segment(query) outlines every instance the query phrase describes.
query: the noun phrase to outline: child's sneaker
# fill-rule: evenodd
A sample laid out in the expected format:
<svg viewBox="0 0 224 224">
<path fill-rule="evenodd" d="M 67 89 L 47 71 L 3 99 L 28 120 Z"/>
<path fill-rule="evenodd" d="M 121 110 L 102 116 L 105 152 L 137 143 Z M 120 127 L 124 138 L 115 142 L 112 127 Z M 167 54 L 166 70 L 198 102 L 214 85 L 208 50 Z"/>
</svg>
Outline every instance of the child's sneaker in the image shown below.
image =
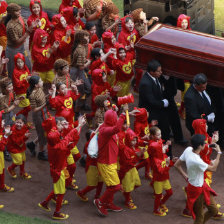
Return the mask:
<svg viewBox="0 0 224 224">
<path fill-rule="evenodd" d="M 192 218 L 192 215 L 189 210 L 185 208 L 182 213 L 182 216 L 190 218 Z"/>
<path fill-rule="evenodd" d="M 123 208 L 120 207 L 115 205 L 116 204 L 110 203 L 112 204 L 108 204 L 105 206 L 108 211 L 120 212 L 123 211 Z"/>
<path fill-rule="evenodd" d="M 162 211 L 166 213 L 168 213 L 169 210 L 168 209 L 166 205 L 164 204 L 163 204 L 160 206 Z"/>
<path fill-rule="evenodd" d="M 47 203 L 46 202 L 42 202 L 38 204 L 39 207 L 44 210 L 48 212 L 52 211 L 51 210 L 51 208 L 49 208 Z"/>
<path fill-rule="evenodd" d="M 21 173 L 21 177 L 25 179 L 31 179 L 33 177 L 31 175 L 25 172 L 22 174 Z"/>
<path fill-rule="evenodd" d="M 5 205 L 0 205 L 0 209 L 2 209 L 4 206 Z"/>
<path fill-rule="evenodd" d="M 73 190 L 78 190 L 79 187 L 77 187 L 79 186 L 74 183 L 72 183 L 65 188 Z"/>
<path fill-rule="evenodd" d="M 95 199 L 94 201 L 94 205 L 96 206 L 98 211 L 100 215 L 105 216 L 109 215 L 108 214 L 107 210 L 105 209 L 103 205 L 100 201 L 99 199 Z"/>
<path fill-rule="evenodd" d="M 153 214 L 156 216 L 161 216 L 162 217 L 168 215 L 166 213 L 160 210 L 156 211 L 155 213 L 155 210 Z"/>
<path fill-rule="evenodd" d="M 137 209 L 137 206 L 132 202 L 134 201 L 129 201 L 129 202 L 125 204 L 127 208 L 132 210 Z"/>
<path fill-rule="evenodd" d="M 77 191 L 76 194 L 82 201 L 87 202 L 88 200 L 88 199 L 85 195 L 80 192 L 82 191 Z"/>
<path fill-rule="evenodd" d="M 60 220 L 64 220 L 69 218 L 69 216 L 70 215 L 59 212 L 54 212 L 54 215 L 51 217 L 54 219 Z"/>
<path fill-rule="evenodd" d="M 69 203 L 68 200 L 63 199 L 62 204 L 63 205 L 67 205 Z M 54 198 L 52 198 L 51 201 L 56 204 L 56 199 Z"/>
<path fill-rule="evenodd" d="M 10 187 L 5 184 L 4 183 L 4 188 L 0 189 L 0 191 L 9 192 L 14 192 L 14 188 L 12 187 Z"/>
<path fill-rule="evenodd" d="M 9 169 L 9 168 L 8 166 L 7 170 L 10 176 L 15 179 L 16 177 L 17 179 L 17 176 L 14 170 Z"/>
</svg>

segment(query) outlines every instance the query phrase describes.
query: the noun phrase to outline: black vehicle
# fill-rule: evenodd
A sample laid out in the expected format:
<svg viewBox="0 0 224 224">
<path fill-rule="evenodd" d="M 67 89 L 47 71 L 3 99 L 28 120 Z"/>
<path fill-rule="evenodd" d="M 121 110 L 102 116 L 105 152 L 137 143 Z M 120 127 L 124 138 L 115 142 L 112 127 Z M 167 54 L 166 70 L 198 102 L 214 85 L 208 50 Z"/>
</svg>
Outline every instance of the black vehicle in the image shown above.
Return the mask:
<svg viewBox="0 0 224 224">
<path fill-rule="evenodd" d="M 214 0 L 124 0 L 124 15 L 128 14 L 131 11 L 138 8 L 143 8 L 144 12 L 146 12 L 148 18 L 155 16 L 159 17 L 160 21 L 164 23 L 175 25 L 178 17 L 181 14 L 185 14 L 191 17 L 191 26 L 192 30 L 194 30 L 206 33 L 213 34 L 215 33 L 214 12 Z"/>
</svg>

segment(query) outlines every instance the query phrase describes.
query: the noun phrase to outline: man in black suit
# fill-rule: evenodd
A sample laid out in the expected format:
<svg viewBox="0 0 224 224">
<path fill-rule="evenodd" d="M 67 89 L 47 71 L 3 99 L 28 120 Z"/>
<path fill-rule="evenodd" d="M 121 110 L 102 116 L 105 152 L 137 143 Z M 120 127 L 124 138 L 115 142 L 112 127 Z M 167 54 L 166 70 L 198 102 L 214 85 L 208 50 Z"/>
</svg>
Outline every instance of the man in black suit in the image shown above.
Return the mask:
<svg viewBox="0 0 224 224">
<path fill-rule="evenodd" d="M 185 95 L 184 100 L 186 111 L 186 125 L 192 136 L 194 133 L 194 129 L 193 131 L 192 124 L 193 120 L 198 119 L 200 119 L 202 114 L 205 114 L 205 119 L 207 120 L 208 130 L 208 134 L 211 136 L 215 128 L 214 127 L 215 115 L 213 107 L 210 96 L 209 96 L 206 91 L 207 81 L 207 77 L 202 73 L 200 73 L 195 76 L 193 80 L 193 84 L 190 86 Z"/>
<path fill-rule="evenodd" d="M 157 120 L 158 122 L 158 126 L 161 130 L 163 140 L 168 140 L 170 137 L 170 132 L 168 119 L 167 112 L 167 108 L 169 104 L 169 101 L 163 97 L 161 85 L 158 79 L 161 75 L 162 74 L 162 70 L 161 66 L 159 62 L 155 60 L 151 60 L 148 64 L 147 72 L 144 74 L 140 82 L 139 89 L 139 107 L 144 108 L 146 108 L 149 113 L 149 123 L 153 120 Z"/>
</svg>

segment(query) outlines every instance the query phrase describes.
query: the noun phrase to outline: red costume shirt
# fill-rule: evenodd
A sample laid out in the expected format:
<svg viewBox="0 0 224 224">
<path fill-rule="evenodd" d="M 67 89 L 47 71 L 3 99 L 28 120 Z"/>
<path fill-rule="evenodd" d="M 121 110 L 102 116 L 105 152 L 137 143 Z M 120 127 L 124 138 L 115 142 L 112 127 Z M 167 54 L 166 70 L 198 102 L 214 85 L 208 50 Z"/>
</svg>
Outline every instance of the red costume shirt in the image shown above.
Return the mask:
<svg viewBox="0 0 224 224">
<path fill-rule="evenodd" d="M 29 86 L 27 79 L 28 76 L 31 76 L 30 72 L 28 68 L 25 63 L 25 58 L 23 54 L 19 53 L 17 53 L 14 58 L 14 62 L 15 66 L 13 73 L 13 88 L 16 95 L 22 94 L 26 94 L 27 90 Z M 24 65 L 23 69 L 20 69 L 17 65 L 17 59 L 22 59 L 24 63 Z"/>
<path fill-rule="evenodd" d="M 71 0 L 62 0 L 62 2 L 59 8 L 59 12 L 60 14 L 62 10 L 67 7 L 73 7 L 82 8 L 82 7 L 79 2 L 79 0 L 73 0 L 72 3 L 73 4 L 70 4 Z"/>
<path fill-rule="evenodd" d="M 56 114 L 54 115 L 59 117 L 61 116 L 65 118 L 70 124 L 73 123 L 74 119 L 74 112 L 73 105 L 74 101 L 80 97 L 80 95 L 76 95 L 73 91 L 69 90 L 67 91 L 67 95 L 62 95 L 60 94 L 58 95 L 54 98 L 50 97 L 49 100 L 51 106 L 56 109 Z"/>
</svg>

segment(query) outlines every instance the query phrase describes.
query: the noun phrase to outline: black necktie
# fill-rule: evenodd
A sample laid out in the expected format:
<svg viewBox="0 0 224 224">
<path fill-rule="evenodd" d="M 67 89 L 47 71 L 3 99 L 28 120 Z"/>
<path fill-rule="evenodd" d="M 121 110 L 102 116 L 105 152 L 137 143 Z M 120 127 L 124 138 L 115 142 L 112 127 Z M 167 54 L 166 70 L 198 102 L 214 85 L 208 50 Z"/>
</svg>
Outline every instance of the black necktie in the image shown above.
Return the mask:
<svg viewBox="0 0 224 224">
<path fill-rule="evenodd" d="M 208 99 L 204 93 L 203 91 L 202 93 L 202 97 L 206 103 L 210 106 L 211 105 Z"/>
<path fill-rule="evenodd" d="M 156 77 L 156 84 L 158 88 L 160 91 L 161 93 L 161 87 L 158 79 Z"/>
</svg>

